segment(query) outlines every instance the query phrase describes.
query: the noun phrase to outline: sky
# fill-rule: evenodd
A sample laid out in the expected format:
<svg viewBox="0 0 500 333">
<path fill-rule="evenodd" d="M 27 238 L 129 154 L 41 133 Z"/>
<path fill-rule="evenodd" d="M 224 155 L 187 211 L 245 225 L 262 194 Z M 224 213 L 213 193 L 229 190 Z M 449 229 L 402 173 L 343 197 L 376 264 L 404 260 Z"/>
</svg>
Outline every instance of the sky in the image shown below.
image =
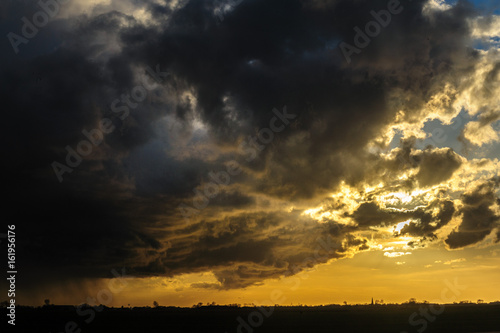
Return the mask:
<svg viewBox="0 0 500 333">
<path fill-rule="evenodd" d="M 314 305 L 337 303 L 402 302 L 412 298 L 443 303 L 465 300 L 500 301 L 500 13 L 497 1 L 383 0 L 157 0 L 3 1 L 0 5 L 0 75 L 3 116 L 2 144 L 6 219 L 0 233 L 6 233 L 7 225 L 16 224 L 17 303 L 41 306 L 46 298 L 55 304 L 153 305 L 190 306 L 196 303 Z"/>
</svg>

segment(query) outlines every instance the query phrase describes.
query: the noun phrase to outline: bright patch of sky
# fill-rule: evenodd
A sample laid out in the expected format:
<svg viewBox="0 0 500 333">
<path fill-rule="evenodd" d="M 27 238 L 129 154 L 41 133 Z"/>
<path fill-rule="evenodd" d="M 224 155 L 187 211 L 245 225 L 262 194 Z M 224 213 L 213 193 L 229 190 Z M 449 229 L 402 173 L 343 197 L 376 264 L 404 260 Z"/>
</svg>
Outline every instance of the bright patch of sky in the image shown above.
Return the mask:
<svg viewBox="0 0 500 333">
<path fill-rule="evenodd" d="M 497 0 L 470 0 L 470 2 L 474 4 L 474 5 L 481 13 L 488 14 L 493 14 L 500 15 L 500 2 Z M 457 1 L 445 1 L 448 3 L 454 3 Z"/>
<path fill-rule="evenodd" d="M 423 129 L 427 136 L 425 140 L 417 139 L 415 147 L 418 149 L 423 149 L 429 145 L 439 148 L 443 148 L 450 147 L 456 152 L 469 159 L 478 158 L 487 158 L 494 159 L 500 157 L 500 145 L 497 141 L 480 147 L 472 145 L 463 139 L 461 134 L 466 124 L 472 121 L 478 121 L 477 115 L 472 117 L 463 109 L 456 118 L 454 118 L 449 125 L 443 124 L 441 120 L 436 119 L 425 122 Z M 401 131 L 398 131 L 391 142 L 389 149 L 393 149 L 399 147 L 401 138 L 403 137 Z M 500 133 L 500 120 L 491 125 L 495 131 Z"/>
</svg>

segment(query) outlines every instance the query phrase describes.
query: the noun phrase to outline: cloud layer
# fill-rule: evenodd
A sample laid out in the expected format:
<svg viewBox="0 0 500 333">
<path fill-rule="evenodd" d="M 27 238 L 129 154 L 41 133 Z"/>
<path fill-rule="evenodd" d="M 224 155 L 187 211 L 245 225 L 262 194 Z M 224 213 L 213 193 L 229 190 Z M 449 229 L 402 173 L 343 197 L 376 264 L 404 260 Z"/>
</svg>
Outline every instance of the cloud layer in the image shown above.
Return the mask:
<svg viewBox="0 0 500 333">
<path fill-rule="evenodd" d="M 15 220 L 26 242 L 19 250 L 26 269 L 34 274 L 44 267 L 61 279 L 106 277 L 110 269 L 125 266 L 136 276 L 171 275 L 212 270 L 219 283 L 199 286 L 222 289 L 242 288 L 372 248 L 366 234 L 407 222 L 395 236 L 412 236 L 412 245 L 444 242 L 451 249 L 474 245 L 499 232 L 498 160 L 485 150 L 482 156 L 468 156 L 470 150 L 495 146 L 498 142 L 500 53 L 493 39 L 486 48 L 476 48 L 476 42 L 496 29 L 499 18 L 480 16 L 469 2 L 440 6 L 420 0 L 400 1 L 401 10 L 348 64 L 338 46 L 340 42 L 355 43 L 357 27 L 364 29 L 375 13 L 387 9 L 387 1 L 354 1 L 248 0 L 227 4 L 221 15 L 221 1 L 186 0 L 97 3 L 93 8 L 82 2 L 60 6 L 60 11 L 26 43 L 19 44 L 17 55 L 7 37 L 3 40 L 0 70 L 3 88 L 0 92 L 8 124 L 3 130 L 5 183 L 11 222 Z M 40 9 L 34 1 L 1 5 L 2 31 L 22 36 L 23 17 L 30 19 Z M 447 126 L 465 111 L 471 118 L 459 135 L 464 151 L 459 153 L 446 145 L 455 138 L 425 132 L 425 124 L 433 120 Z M 222 185 L 212 177 L 237 165 L 240 171 Z M 424 147 L 420 143 L 431 135 L 436 144 Z M 210 198 L 207 194 L 209 184 L 216 185 L 217 193 Z M 294 118 L 276 116 L 288 112 Z"/>
</svg>

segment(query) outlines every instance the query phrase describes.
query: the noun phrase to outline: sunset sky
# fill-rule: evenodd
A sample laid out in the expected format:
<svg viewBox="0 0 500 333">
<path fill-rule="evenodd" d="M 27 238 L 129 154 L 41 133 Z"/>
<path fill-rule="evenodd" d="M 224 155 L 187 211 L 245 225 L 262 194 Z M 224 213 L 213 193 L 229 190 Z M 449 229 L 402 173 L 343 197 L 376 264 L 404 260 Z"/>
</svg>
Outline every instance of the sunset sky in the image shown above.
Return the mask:
<svg viewBox="0 0 500 333">
<path fill-rule="evenodd" d="M 109 306 L 152 305 L 190 306 L 199 302 L 225 304 L 295 304 L 368 303 L 373 299 L 400 303 L 412 298 L 443 303 L 464 300 L 500 301 L 500 6 L 497 1 L 383 0 L 75 0 L 63 2 L 3 1 L 0 7 L 2 40 L 0 62 L 3 119 L 2 142 L 6 221 L 0 233 L 7 233 L 7 224 L 15 224 L 18 271 L 18 304 L 41 305 L 47 297 L 54 304 L 102 303 Z"/>
</svg>

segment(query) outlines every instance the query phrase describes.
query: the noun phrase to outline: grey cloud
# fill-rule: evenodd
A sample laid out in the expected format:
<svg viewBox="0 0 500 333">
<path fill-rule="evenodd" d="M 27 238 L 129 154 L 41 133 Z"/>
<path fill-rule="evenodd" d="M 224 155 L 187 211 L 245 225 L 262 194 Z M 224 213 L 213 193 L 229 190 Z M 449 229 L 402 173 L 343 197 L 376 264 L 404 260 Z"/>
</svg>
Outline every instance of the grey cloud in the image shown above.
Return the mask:
<svg viewBox="0 0 500 333">
<path fill-rule="evenodd" d="M 417 208 L 412 214 L 412 218 L 417 220 L 417 222 L 411 222 L 400 230 L 399 234 L 404 235 L 408 234 L 412 236 L 430 239 L 435 239 L 436 237 L 435 232 L 450 222 L 456 211 L 453 202 L 448 200 L 441 200 L 437 199 L 429 204 L 426 208 Z M 437 214 L 433 214 L 434 208 L 438 208 Z"/>
<path fill-rule="evenodd" d="M 392 210 L 386 209 L 382 209 L 374 202 L 365 202 L 367 203 L 362 203 L 352 215 L 352 217 L 359 225 L 363 227 L 370 226 L 374 226 L 384 224 L 388 225 L 393 224 L 397 222 L 401 222 L 407 219 L 409 215 L 407 212 L 403 212 Z"/>
<path fill-rule="evenodd" d="M 436 150 L 428 149 L 425 150 L 420 154 L 413 157 L 416 158 L 421 159 L 419 170 L 416 177 L 420 186 L 424 187 L 439 184 L 451 178 L 453 174 L 462 164 L 462 160 L 452 149 L 448 148 L 449 149 L 434 149 Z"/>
<path fill-rule="evenodd" d="M 499 184 L 499 179 L 495 178 L 480 185 L 472 191 L 463 195 L 462 201 L 464 205 L 459 211 L 462 221 L 459 227 L 450 234 L 445 241 L 451 248 L 459 248 L 474 244 L 482 240 L 491 233 L 493 229 L 499 226 L 500 216 L 498 216 L 492 206 L 497 204 L 498 198 L 496 194 L 496 190 Z"/>
<path fill-rule="evenodd" d="M 151 261 L 144 265 L 137 265 L 131 269 L 133 273 L 143 275 L 153 275 L 158 274 L 171 276 L 181 273 L 212 270 L 219 281 L 221 289 L 239 288 L 259 283 L 265 279 L 295 274 L 306 268 L 314 266 L 335 258 L 342 258 L 347 248 L 363 246 L 367 241 L 347 237 L 347 242 L 342 246 L 343 239 L 349 230 L 333 222 L 320 224 L 310 218 L 300 217 L 298 212 L 292 213 L 275 212 L 269 213 L 260 213 L 246 213 L 220 220 L 208 220 L 176 232 L 177 237 L 171 237 L 170 246 L 166 251 L 160 250 L 151 256 Z"/>
</svg>

